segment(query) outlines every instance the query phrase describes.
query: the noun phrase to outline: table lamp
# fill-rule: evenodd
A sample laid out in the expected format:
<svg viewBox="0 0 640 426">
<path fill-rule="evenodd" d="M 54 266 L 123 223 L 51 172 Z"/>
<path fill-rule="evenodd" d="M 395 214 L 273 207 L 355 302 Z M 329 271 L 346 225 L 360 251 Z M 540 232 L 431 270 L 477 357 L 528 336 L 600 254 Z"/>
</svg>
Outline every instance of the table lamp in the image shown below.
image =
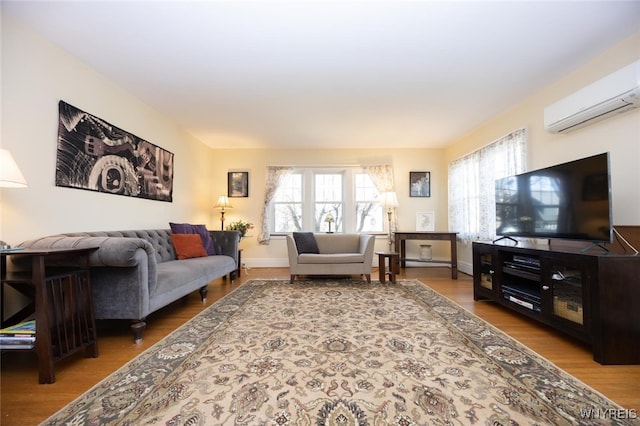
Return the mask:
<svg viewBox="0 0 640 426">
<path fill-rule="evenodd" d="M 331 230 L 331 225 L 334 221 L 335 220 L 332 214 L 331 213 L 327 213 L 324 220 L 327 224 L 328 222 L 328 232 L 326 233 L 333 233 L 332 228 Z"/>
<path fill-rule="evenodd" d="M 217 203 L 216 203 L 215 207 L 220 209 L 221 211 L 221 218 L 220 216 L 221 224 L 221 230 L 224 230 L 224 219 L 225 209 L 229 209 L 233 208 L 229 201 L 228 197 L 224 195 L 221 195 L 218 199 Z"/>
</svg>

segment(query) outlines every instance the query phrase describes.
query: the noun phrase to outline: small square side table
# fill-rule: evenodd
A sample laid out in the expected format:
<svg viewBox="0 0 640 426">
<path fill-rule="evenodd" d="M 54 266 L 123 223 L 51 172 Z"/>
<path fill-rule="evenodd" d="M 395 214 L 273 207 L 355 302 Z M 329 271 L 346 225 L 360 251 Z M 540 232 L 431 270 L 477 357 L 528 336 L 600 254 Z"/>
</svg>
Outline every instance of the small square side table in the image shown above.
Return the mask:
<svg viewBox="0 0 640 426">
<path fill-rule="evenodd" d="M 399 274 L 399 259 L 400 255 L 396 252 L 391 252 L 379 251 L 375 253 L 379 256 L 379 279 L 381 283 L 385 283 L 387 274 L 389 276 L 391 283 L 396 283 L 396 274 Z M 389 266 L 387 271 L 386 264 L 386 259 L 388 258 Z"/>
</svg>

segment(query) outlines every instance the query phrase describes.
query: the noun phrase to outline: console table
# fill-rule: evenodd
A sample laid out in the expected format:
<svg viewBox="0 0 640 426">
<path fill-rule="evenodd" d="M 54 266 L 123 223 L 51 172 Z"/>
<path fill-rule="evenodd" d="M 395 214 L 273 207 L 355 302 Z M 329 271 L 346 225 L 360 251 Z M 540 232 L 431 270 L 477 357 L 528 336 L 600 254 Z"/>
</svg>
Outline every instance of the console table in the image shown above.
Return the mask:
<svg viewBox="0 0 640 426">
<path fill-rule="evenodd" d="M 451 267 L 451 275 L 452 279 L 457 279 L 457 246 L 456 241 L 457 237 L 457 233 L 453 232 L 401 232 L 399 231 L 394 233 L 395 239 L 395 250 L 400 253 L 400 266 L 405 269 L 407 260 L 411 261 L 433 263 L 448 263 Z M 449 241 L 451 252 L 449 262 L 440 260 L 423 260 L 416 258 L 414 259 L 406 257 L 406 240 L 445 241 Z"/>
<path fill-rule="evenodd" d="M 35 298 L 35 309 L 36 331 L 35 350 L 38 358 L 39 376 L 39 383 L 55 383 L 54 363 L 82 350 L 86 357 L 98 357 L 98 352 L 95 323 L 91 291 L 88 256 L 96 247 L 59 249 L 52 248 L 46 249 L 0 250 L 1 286 L 8 285 L 26 294 L 20 287 L 31 288 Z M 7 256 L 25 256 L 31 259 L 31 271 L 6 271 L 6 260 Z M 53 267 L 53 263 L 74 266 Z"/>
</svg>

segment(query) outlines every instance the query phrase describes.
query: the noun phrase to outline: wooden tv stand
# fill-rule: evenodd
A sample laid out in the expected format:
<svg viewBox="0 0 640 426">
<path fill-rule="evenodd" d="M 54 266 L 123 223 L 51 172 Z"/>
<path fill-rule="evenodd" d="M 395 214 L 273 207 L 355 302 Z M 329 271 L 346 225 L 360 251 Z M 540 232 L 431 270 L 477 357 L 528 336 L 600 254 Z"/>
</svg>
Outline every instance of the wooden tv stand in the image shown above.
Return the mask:
<svg viewBox="0 0 640 426">
<path fill-rule="evenodd" d="M 586 252 L 570 248 L 552 249 L 546 246 L 507 243 L 473 242 L 473 270 L 474 300 L 488 300 L 498 303 L 568 334 L 591 345 L 594 360 L 602 364 L 640 364 L 640 283 L 640 256 L 608 253 L 596 248 Z"/>
</svg>

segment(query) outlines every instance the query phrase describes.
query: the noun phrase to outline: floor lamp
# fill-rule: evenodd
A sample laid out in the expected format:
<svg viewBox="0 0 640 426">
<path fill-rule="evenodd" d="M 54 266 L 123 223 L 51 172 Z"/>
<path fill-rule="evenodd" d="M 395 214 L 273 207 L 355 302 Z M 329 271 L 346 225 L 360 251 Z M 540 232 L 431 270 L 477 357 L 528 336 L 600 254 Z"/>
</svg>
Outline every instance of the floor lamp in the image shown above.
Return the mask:
<svg viewBox="0 0 640 426">
<path fill-rule="evenodd" d="M 221 230 L 224 230 L 224 219 L 225 209 L 229 209 L 233 208 L 230 203 L 228 197 L 224 195 L 221 195 L 218 199 L 217 203 L 216 203 L 215 207 L 220 209 L 221 211 L 221 215 L 220 219 L 221 223 Z"/>
<path fill-rule="evenodd" d="M 383 192 L 380 196 L 380 202 L 384 207 L 387 211 L 388 225 L 388 240 L 390 252 L 393 244 L 392 231 L 392 223 L 393 209 L 399 206 L 396 193 L 393 190 L 388 192 Z"/>
</svg>

